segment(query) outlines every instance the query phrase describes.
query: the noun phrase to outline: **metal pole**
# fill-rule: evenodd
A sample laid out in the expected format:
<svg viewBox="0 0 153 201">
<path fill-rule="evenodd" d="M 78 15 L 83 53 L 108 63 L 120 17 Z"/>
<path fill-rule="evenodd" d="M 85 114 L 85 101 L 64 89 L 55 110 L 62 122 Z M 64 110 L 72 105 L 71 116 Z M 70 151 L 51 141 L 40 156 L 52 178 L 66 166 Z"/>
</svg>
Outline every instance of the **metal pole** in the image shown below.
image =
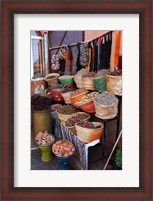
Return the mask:
<svg viewBox="0 0 153 201">
<path fill-rule="evenodd" d="M 122 130 L 121 130 L 116 141 L 110 154 L 104 167 L 103 170 L 105 170 L 109 162 L 111 157 L 112 157 L 112 155 L 115 149 L 122 134 Z"/>
</svg>

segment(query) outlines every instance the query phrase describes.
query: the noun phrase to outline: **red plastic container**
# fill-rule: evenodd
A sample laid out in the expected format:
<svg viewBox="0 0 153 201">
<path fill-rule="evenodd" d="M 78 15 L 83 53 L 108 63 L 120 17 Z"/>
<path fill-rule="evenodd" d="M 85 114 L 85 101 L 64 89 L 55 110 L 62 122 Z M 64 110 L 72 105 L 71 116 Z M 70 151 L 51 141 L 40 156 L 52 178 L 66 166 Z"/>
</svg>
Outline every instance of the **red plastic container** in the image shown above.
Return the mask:
<svg viewBox="0 0 153 201">
<path fill-rule="evenodd" d="M 59 102 L 63 102 L 64 101 L 63 97 L 61 93 L 62 92 L 61 89 L 53 89 L 52 92 L 53 97 L 54 101 Z"/>
<path fill-rule="evenodd" d="M 95 113 L 95 107 L 93 101 L 92 101 L 90 102 L 89 102 L 81 106 L 81 109 L 86 112 L 89 113 Z"/>
</svg>

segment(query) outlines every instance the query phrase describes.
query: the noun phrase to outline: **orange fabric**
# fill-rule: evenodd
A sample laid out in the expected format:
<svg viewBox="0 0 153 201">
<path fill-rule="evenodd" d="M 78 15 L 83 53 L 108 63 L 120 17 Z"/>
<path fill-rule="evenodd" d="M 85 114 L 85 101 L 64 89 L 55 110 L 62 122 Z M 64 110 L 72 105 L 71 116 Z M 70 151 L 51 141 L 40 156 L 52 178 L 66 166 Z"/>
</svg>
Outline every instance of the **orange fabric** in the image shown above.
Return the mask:
<svg viewBox="0 0 153 201">
<path fill-rule="evenodd" d="M 69 70 L 70 64 L 69 52 L 70 51 L 66 50 L 66 61 L 65 70 L 69 71 L 70 69 Z"/>
<path fill-rule="evenodd" d="M 119 66 L 119 52 L 120 46 L 121 32 L 119 31 L 117 32 L 116 33 L 116 40 L 115 49 L 114 62 L 114 66 L 116 69 L 117 70 Z"/>
</svg>

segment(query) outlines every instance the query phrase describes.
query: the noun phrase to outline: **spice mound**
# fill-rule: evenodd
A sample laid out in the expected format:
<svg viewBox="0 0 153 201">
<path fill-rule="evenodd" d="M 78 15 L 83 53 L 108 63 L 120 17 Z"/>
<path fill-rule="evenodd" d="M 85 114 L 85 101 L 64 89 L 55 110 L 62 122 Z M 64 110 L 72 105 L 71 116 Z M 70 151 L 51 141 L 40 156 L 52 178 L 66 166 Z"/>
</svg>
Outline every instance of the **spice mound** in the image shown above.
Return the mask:
<svg viewBox="0 0 153 201">
<path fill-rule="evenodd" d="M 78 89 L 77 90 L 72 92 L 71 95 L 71 97 L 73 97 L 85 92 L 86 92 L 86 89 L 82 88 Z"/>
<path fill-rule="evenodd" d="M 72 92 L 77 89 L 71 88 L 63 88 L 65 89 L 61 92 L 64 93 Z"/>
<path fill-rule="evenodd" d="M 63 140 L 60 140 L 53 144 L 52 149 L 53 153 L 57 156 L 62 157 L 67 157 L 73 154 L 75 150 L 75 148 L 73 144 L 69 141 L 65 139 L 61 139 Z"/>
<path fill-rule="evenodd" d="M 90 117 L 88 114 L 84 113 L 79 113 L 75 115 L 73 115 L 69 118 L 66 120 L 65 125 L 66 127 L 70 127 L 75 126 L 75 123 L 82 121 Z"/>
<path fill-rule="evenodd" d="M 98 71 L 95 77 L 98 77 L 105 78 L 107 77 L 105 76 L 110 74 L 110 71 L 106 69 L 101 69 L 103 70 Z"/>
<path fill-rule="evenodd" d="M 120 69 L 118 70 L 116 70 L 112 72 L 111 73 L 112 76 L 122 76 L 122 70 Z"/>
<path fill-rule="evenodd" d="M 32 96 L 31 99 L 31 109 L 37 111 L 39 111 L 44 110 L 49 108 L 50 105 L 51 107 L 51 98 L 50 98 L 46 95 L 40 94 L 36 94 Z"/>
<path fill-rule="evenodd" d="M 89 72 L 89 73 L 82 76 L 83 78 L 90 77 L 92 78 L 96 76 L 96 73 L 94 72 Z"/>
<path fill-rule="evenodd" d="M 58 109 L 57 112 L 61 114 L 70 115 L 75 113 L 78 112 L 78 111 L 79 110 L 74 107 L 70 105 L 64 105 Z"/>
<path fill-rule="evenodd" d="M 75 103 L 77 104 L 75 105 L 80 106 L 93 101 L 94 97 L 95 97 L 100 94 L 97 92 L 92 92 L 88 94 L 82 97 L 82 98 Z"/>
<path fill-rule="evenodd" d="M 92 122 L 84 121 L 82 122 L 77 123 L 77 125 L 84 128 L 95 129 L 101 128 L 101 125 L 95 126 Z"/>
<path fill-rule="evenodd" d="M 89 73 L 88 72 L 86 69 L 83 68 L 74 75 L 76 76 L 82 76 Z"/>
<path fill-rule="evenodd" d="M 102 92 L 102 93 L 94 98 L 94 100 L 98 102 L 99 104 L 107 106 L 111 105 L 115 103 L 118 103 L 118 99 L 117 98 L 113 93 L 105 91 Z"/>
<path fill-rule="evenodd" d="M 44 132 L 39 132 L 36 137 L 35 140 L 35 142 L 39 145 L 45 146 L 48 145 L 52 144 L 55 140 L 54 136 L 50 134 L 46 131 Z"/>
</svg>

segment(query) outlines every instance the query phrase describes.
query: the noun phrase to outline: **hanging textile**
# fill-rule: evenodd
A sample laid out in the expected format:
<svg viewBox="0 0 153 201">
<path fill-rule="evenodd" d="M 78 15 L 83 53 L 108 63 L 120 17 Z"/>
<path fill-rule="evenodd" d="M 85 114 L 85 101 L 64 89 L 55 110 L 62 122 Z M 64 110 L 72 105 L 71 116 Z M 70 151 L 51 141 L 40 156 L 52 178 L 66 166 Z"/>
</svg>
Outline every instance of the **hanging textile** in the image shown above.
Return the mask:
<svg viewBox="0 0 153 201">
<path fill-rule="evenodd" d="M 83 68 L 84 67 L 88 65 L 88 43 L 82 43 L 80 46 L 80 59 L 79 57 L 80 64 Z"/>
<path fill-rule="evenodd" d="M 63 59 L 65 60 L 66 58 L 66 52 L 65 48 L 60 48 L 59 53 L 58 51 L 58 56 L 60 60 L 64 60 Z"/>
<path fill-rule="evenodd" d="M 101 52 L 101 69 L 106 69 L 110 68 L 110 57 L 111 53 L 112 37 L 112 32 L 109 32 L 109 33 L 105 35 L 102 37 Z"/>
<path fill-rule="evenodd" d="M 91 43 L 88 43 L 88 65 L 84 68 L 89 72 L 90 71 L 91 59 Z"/>
<path fill-rule="evenodd" d="M 65 62 L 66 64 L 65 59 L 60 60 L 62 59 L 59 60 L 60 64 L 61 75 L 64 75 L 65 69 Z"/>
<path fill-rule="evenodd" d="M 94 71 L 94 57 L 95 47 L 93 43 L 93 41 L 89 44 L 91 44 L 91 61 L 90 70 L 91 72 Z"/>
<path fill-rule="evenodd" d="M 58 55 L 53 55 L 51 59 L 51 68 L 54 72 L 55 71 L 59 70 L 60 66 L 59 59 Z"/>
<path fill-rule="evenodd" d="M 98 71 L 102 68 L 101 65 L 101 39 L 99 36 L 97 44 L 98 51 L 97 49 L 97 71 Z"/>
<path fill-rule="evenodd" d="M 118 31 L 116 33 L 116 38 L 115 49 L 114 62 L 114 66 L 116 69 L 117 70 L 119 66 L 119 55 L 120 43 L 121 33 L 122 32 Z"/>
<path fill-rule="evenodd" d="M 81 70 L 82 66 L 80 64 L 80 60 L 79 62 L 80 56 L 80 44 L 82 43 L 77 43 L 77 64 L 76 62 L 77 70 L 76 68 L 77 71 Z"/>
<path fill-rule="evenodd" d="M 111 53 L 112 39 L 112 32 L 109 32 L 108 35 L 107 48 L 107 55 L 106 60 L 108 68 L 110 68 L 110 59 Z"/>
<path fill-rule="evenodd" d="M 113 71 L 114 71 L 114 62 L 115 54 L 115 50 L 116 36 L 116 32 L 113 32 L 112 35 L 112 43 L 111 50 L 110 63 L 110 70 Z"/>
<path fill-rule="evenodd" d="M 93 42 L 94 48 L 94 62 L 93 71 L 96 72 L 97 72 L 97 57 L 98 49 L 97 44 L 97 40 L 96 38 Z"/>
<path fill-rule="evenodd" d="M 66 58 L 65 61 L 66 59 L 65 68 L 65 75 L 70 75 L 70 49 L 68 45 L 66 45 L 66 50 L 65 55 L 66 53 Z"/>
</svg>

